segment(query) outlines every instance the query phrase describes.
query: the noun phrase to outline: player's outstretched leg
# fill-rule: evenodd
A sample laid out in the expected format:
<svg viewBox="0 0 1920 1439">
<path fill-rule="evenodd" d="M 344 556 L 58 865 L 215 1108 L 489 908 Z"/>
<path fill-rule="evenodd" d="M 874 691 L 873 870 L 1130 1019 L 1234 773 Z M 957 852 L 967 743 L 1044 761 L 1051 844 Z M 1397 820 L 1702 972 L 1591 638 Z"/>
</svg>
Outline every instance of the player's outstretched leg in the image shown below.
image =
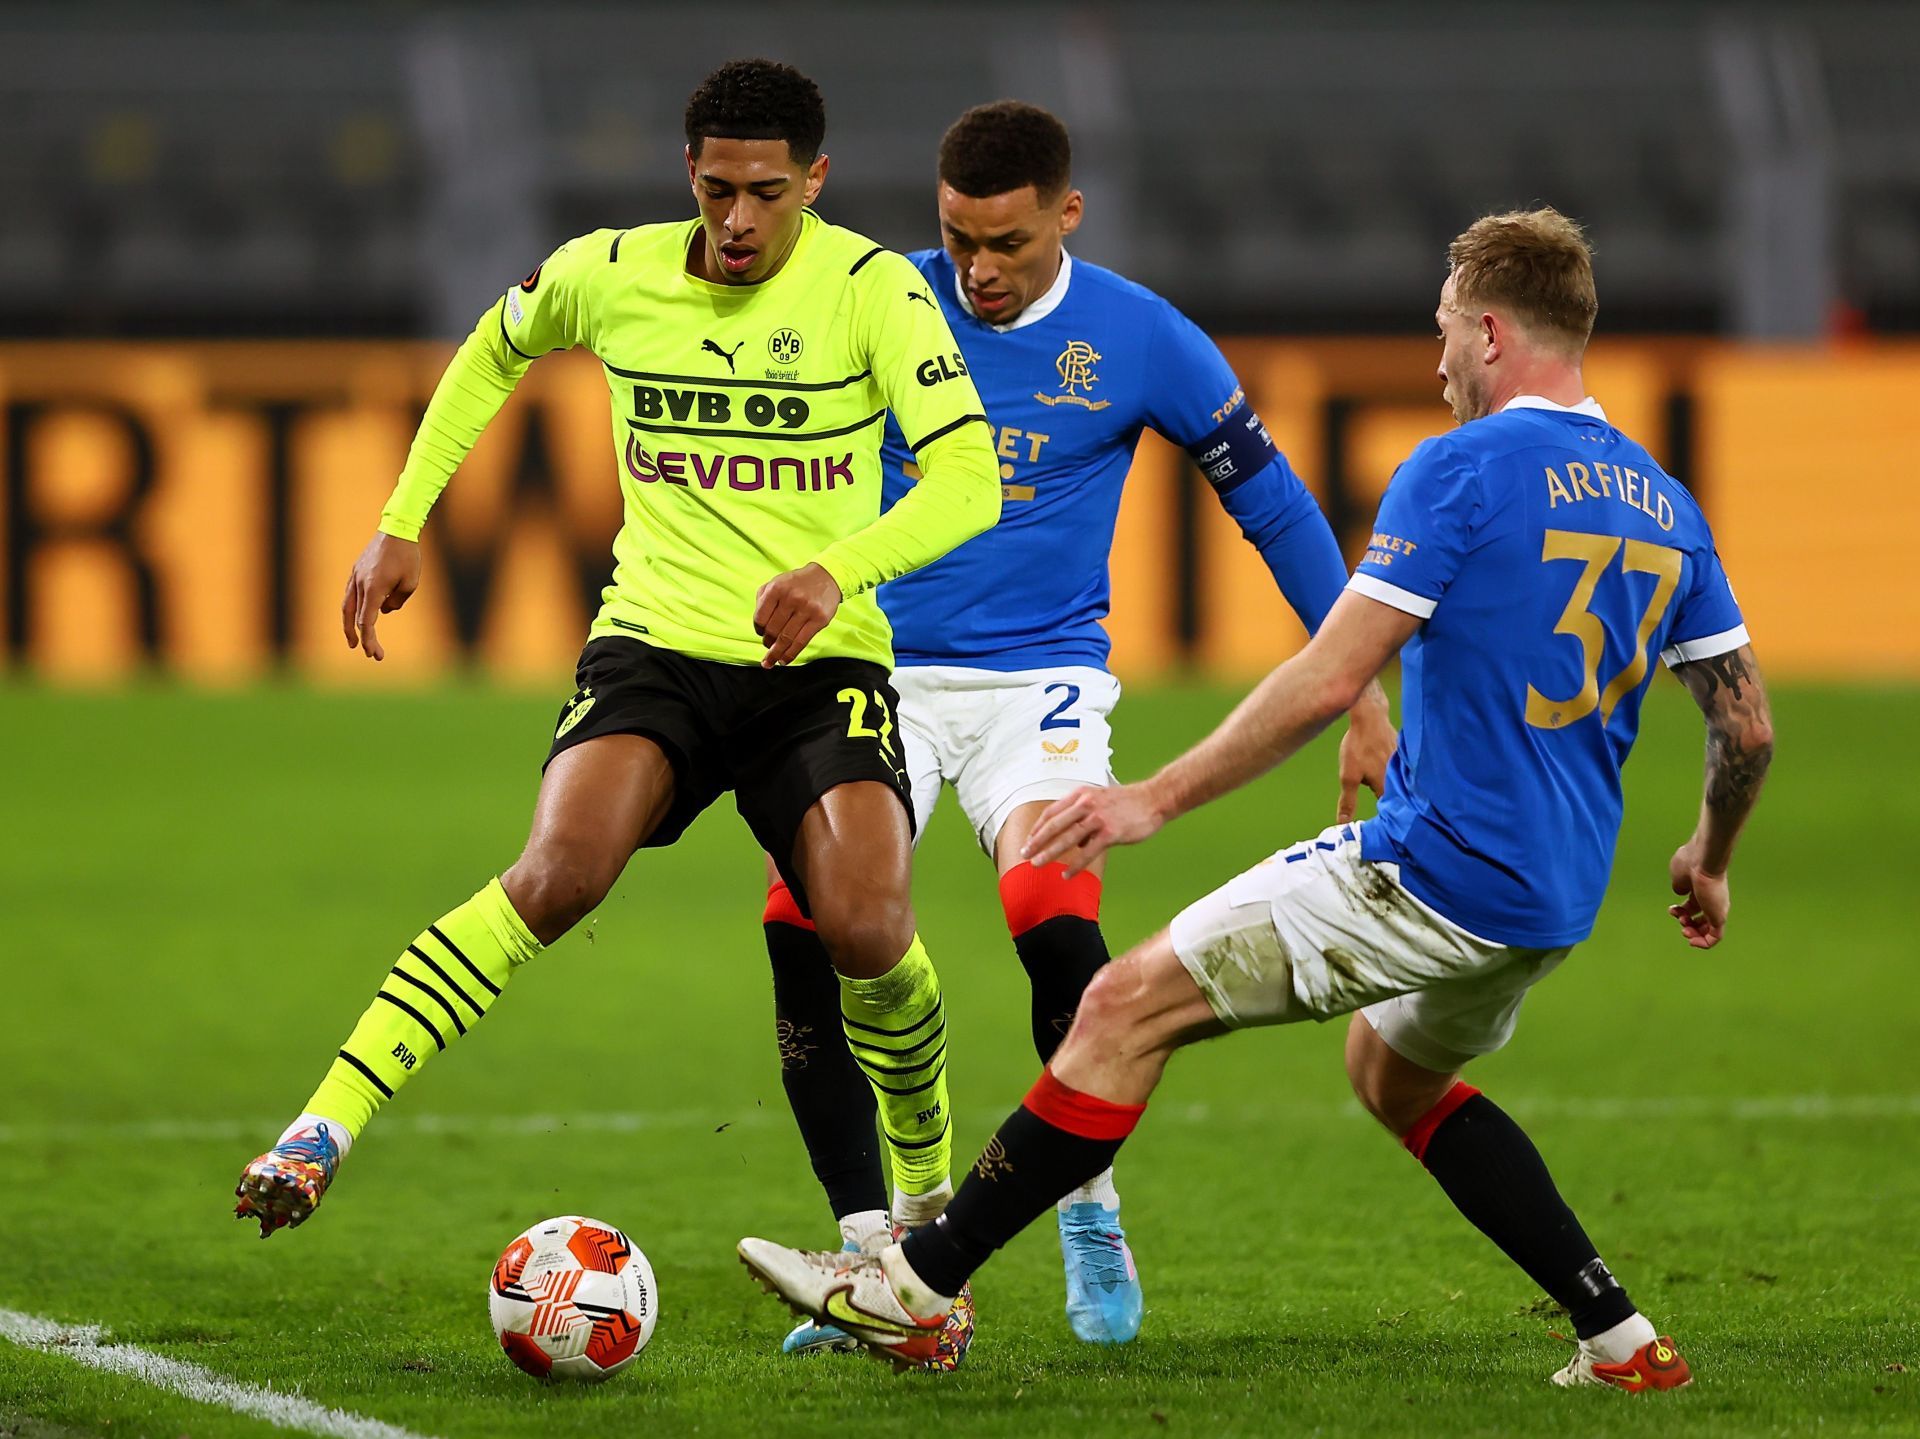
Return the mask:
<svg viewBox="0 0 1920 1439">
<path fill-rule="evenodd" d="M 762 922 L 772 969 L 777 1034 L 783 1086 L 816 1176 L 824 1190 L 840 1230 L 844 1251 L 877 1253 L 891 1238 L 884 1176 L 875 1128 L 876 1106 L 873 1090 L 843 1039 L 840 982 L 812 921 L 803 915 L 784 881 L 773 877 Z M 853 1348 L 855 1343 L 839 1327 L 804 1319 L 784 1338 L 783 1353 L 806 1354 Z"/>
<path fill-rule="evenodd" d="M 1392 1049 L 1362 1012 L 1351 1020 L 1346 1051 L 1348 1074 L 1358 1098 L 1430 1172 L 1459 1211 L 1568 1312 L 1579 1342 L 1574 1358 L 1552 1378 L 1559 1385 L 1606 1385 L 1634 1392 L 1676 1388 L 1690 1382 L 1690 1368 L 1671 1341 L 1638 1312 L 1559 1193 L 1537 1149 L 1511 1117 L 1456 1074 L 1423 1068 Z"/>
<path fill-rule="evenodd" d="M 433 1057 L 483 1018 L 518 966 L 542 949 L 515 911 L 497 878 L 470 899 L 426 928 L 398 958 L 302 1112 L 271 1149 L 246 1166 L 237 1189 L 236 1217 L 258 1219 L 263 1238 L 282 1226 L 297 1226 L 313 1213 L 351 1145 L 379 1107 Z"/>
<path fill-rule="evenodd" d="M 1071 1022 L 1086 988 L 1110 956 L 1098 922 L 1102 877 L 1090 871 L 1069 878 L 1063 865 L 1034 866 L 1020 859 L 1000 875 L 999 892 L 1014 945 L 1030 981 L 1032 1036 L 1041 1063 L 1051 1060 Z M 1076 1337 L 1091 1343 L 1126 1343 L 1137 1335 L 1144 1312 L 1143 1293 L 1135 1262 L 1121 1225 L 1119 1197 L 1109 1168 L 1058 1201 L 1057 1216 L 1066 1286 L 1066 1312 Z M 997 849 L 1024 838 L 1032 823 L 1016 810 Z M 1029 806 L 1035 820 L 1044 804 Z"/>
<path fill-rule="evenodd" d="M 1026 1098 L 991 1140 L 943 1215 L 886 1250 L 878 1260 L 793 1250 L 761 1239 L 744 1239 L 738 1247 L 743 1264 L 793 1308 L 839 1324 L 872 1353 L 908 1363 L 929 1347 L 929 1331 L 973 1273 L 992 1253 L 1074 1188 L 1110 1166 L 1122 1142 L 1132 1132 L 1173 1050 L 1223 1028 L 1163 932 L 1102 971 L 1087 990 L 1067 1039 Z"/>
<path fill-rule="evenodd" d="M 236 1189 L 236 1218 L 258 1220 L 262 1237 L 310 1218 L 336 1174 L 339 1164 L 376 1111 L 430 1060 L 484 1017 L 515 971 L 598 905 L 634 850 L 660 821 L 672 799 L 672 771 L 656 743 L 634 735 L 607 735 L 587 741 L 555 757 L 546 770 L 527 847 L 511 869 L 423 931 L 399 956 L 301 1114 L 270 1150 L 246 1166 Z"/>
</svg>

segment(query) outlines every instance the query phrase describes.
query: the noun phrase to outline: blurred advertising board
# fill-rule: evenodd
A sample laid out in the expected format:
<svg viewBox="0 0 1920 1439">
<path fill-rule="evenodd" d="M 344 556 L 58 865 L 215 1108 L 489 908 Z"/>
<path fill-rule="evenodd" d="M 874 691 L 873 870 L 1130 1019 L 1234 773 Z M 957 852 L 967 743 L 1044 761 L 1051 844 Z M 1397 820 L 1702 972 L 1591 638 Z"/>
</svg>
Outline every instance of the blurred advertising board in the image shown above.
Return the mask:
<svg viewBox="0 0 1920 1439">
<path fill-rule="evenodd" d="M 281 673 L 322 683 L 417 684 L 466 668 L 512 683 L 564 688 L 610 565 L 608 546 L 620 513 L 604 386 L 590 355 L 555 356 L 536 366 L 451 485 L 426 533 L 426 581 L 406 610 L 382 621 L 390 661 L 376 667 L 345 647 L 337 611 L 346 573 L 375 520 L 448 352 L 442 345 L 348 342 L 0 344 L 0 631 L 7 674 L 97 684 L 154 672 L 196 683 L 233 684 Z M 1920 595 L 1899 564 L 1899 535 L 1920 535 L 1920 345 L 1855 345 L 1816 350 L 1602 339 L 1588 357 L 1589 390 L 1706 505 L 1763 660 L 1776 675 L 1865 679 L 1920 678 Z M 1290 654 L 1304 638 L 1256 557 L 1179 451 L 1147 435 L 1127 488 L 1114 555 L 1114 666 L 1128 680 L 1194 670 L 1241 679 Z M 1230 340 L 1223 343 L 1251 398 L 1331 518 L 1350 562 L 1363 550 L 1373 509 L 1397 462 L 1422 438 L 1448 427 L 1429 340 Z M 1862 536 L 1894 535 L 1892 555 Z"/>
</svg>

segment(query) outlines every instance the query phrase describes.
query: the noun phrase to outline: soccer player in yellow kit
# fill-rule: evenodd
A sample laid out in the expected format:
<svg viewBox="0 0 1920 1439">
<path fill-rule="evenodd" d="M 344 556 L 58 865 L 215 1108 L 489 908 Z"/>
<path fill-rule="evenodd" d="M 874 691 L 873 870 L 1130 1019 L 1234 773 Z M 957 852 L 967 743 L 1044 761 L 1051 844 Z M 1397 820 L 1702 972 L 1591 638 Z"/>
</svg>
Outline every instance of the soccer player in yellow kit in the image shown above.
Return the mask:
<svg viewBox="0 0 1920 1439">
<path fill-rule="evenodd" d="M 909 895 L 911 817 L 890 675 L 890 631 L 872 593 L 880 583 L 931 561 L 996 522 L 1001 489 L 988 426 L 945 319 L 911 263 L 808 210 L 827 176 L 823 106 L 813 82 L 786 66 L 748 60 L 721 67 L 693 95 L 686 114 L 688 172 L 700 219 L 591 233 L 565 244 L 485 313 L 439 384 L 376 534 L 354 567 L 342 610 L 347 643 L 382 659 L 376 616 L 404 604 L 420 581 L 419 535 L 436 496 L 535 358 L 579 344 L 604 365 L 625 505 L 612 576 L 556 727 L 528 840 L 518 862 L 408 943 L 297 1121 L 242 1174 L 237 1212 L 270 1232 L 306 1220 L 374 1111 L 433 1056 L 479 1021 L 516 970 L 597 907 L 637 848 L 669 844 L 725 790 L 811 915 L 841 977 L 843 1020 L 856 1034 L 923 1035 L 944 1023 L 937 977 L 915 930 Z M 901 1073 L 873 1075 L 903 1185 L 935 1211 L 948 1190 L 949 1110 L 943 1073 Z M 881 515 L 880 439 L 889 409 L 911 440 L 925 477 L 909 499 Z M 904 1099 L 894 1093 L 929 1077 L 934 1088 Z"/>
</svg>

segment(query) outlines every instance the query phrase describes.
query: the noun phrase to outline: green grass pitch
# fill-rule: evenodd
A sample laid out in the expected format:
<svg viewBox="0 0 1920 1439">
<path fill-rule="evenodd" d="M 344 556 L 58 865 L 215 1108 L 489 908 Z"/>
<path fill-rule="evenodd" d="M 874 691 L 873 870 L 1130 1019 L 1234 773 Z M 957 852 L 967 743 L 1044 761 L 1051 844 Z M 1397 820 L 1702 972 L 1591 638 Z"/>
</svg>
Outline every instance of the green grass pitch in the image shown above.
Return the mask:
<svg viewBox="0 0 1920 1439">
<path fill-rule="evenodd" d="M 89 695 L 0 688 L 5 859 L 0 868 L 0 1308 L 105 1325 L 116 1339 L 433 1436 L 710 1435 L 1753 1434 L 1920 1433 L 1920 998 L 1915 997 L 1916 691 L 1782 690 L 1776 773 L 1736 869 L 1732 938 L 1707 956 L 1684 948 L 1664 914 L 1665 861 L 1697 805 L 1701 729 L 1678 688 L 1662 678 L 1649 704 L 1610 901 L 1594 938 L 1530 999 L 1515 1043 L 1472 1076 L 1530 1127 L 1567 1194 L 1642 1307 L 1680 1339 L 1699 1376 L 1688 1392 L 1645 1398 L 1550 1388 L 1566 1325 L 1347 1098 L 1335 1025 L 1237 1035 L 1178 1059 L 1118 1173 L 1149 1307 L 1141 1339 L 1120 1351 L 1078 1346 L 1066 1328 L 1052 1224 L 1030 1230 L 979 1277 L 980 1336 L 962 1373 L 901 1378 L 857 1358 L 781 1359 L 786 1312 L 751 1286 L 731 1250 L 744 1232 L 825 1244 L 833 1232 L 780 1096 L 761 936 L 759 860 L 730 808 L 711 813 L 676 850 L 640 855 L 597 918 L 522 974 L 486 1023 L 434 1063 L 374 1124 L 314 1223 L 265 1243 L 229 1216 L 234 1176 L 294 1111 L 405 941 L 515 855 L 557 700 L 470 690 L 377 700 L 279 689 L 221 698 L 161 688 Z M 634 1368 L 596 1391 L 541 1387 L 507 1365 L 487 1328 L 484 1285 L 497 1250 L 524 1225 L 561 1211 L 594 1214 L 627 1228 L 657 1268 L 663 1310 L 654 1344 Z M 966 1163 L 1033 1077 L 1023 987 L 986 866 L 948 804 L 929 833 L 916 878 L 921 924 L 949 995 L 959 1158 Z M 1110 938 L 1124 946 L 1239 868 L 1326 823 L 1335 797 L 1326 741 L 1280 773 L 1115 860 L 1104 910 Z M 0 1435 L 264 1435 L 267 1425 L 0 1341 Z M 1130 693 L 1118 713 L 1120 771 L 1135 776 L 1200 734 L 1232 697 L 1214 689 Z"/>
</svg>

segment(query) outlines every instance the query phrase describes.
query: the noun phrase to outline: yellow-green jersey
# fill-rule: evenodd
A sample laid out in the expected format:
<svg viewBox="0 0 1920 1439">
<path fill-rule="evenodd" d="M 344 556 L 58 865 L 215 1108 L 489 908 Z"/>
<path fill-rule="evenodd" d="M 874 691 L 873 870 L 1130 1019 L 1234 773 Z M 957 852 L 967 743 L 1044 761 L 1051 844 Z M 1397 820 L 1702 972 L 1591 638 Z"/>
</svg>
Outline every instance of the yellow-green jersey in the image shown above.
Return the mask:
<svg viewBox="0 0 1920 1439">
<path fill-rule="evenodd" d="M 807 211 L 785 265 L 759 284 L 714 284 L 687 271 L 690 247 L 704 243 L 697 221 L 598 231 L 566 243 L 488 311 L 456 355 L 433 398 L 380 526 L 388 534 L 414 540 L 448 478 L 534 358 L 579 344 L 600 358 L 608 385 L 625 516 L 614 544 L 615 570 L 591 634 L 634 636 L 698 659 L 757 664 L 764 650 L 751 625 L 758 589 L 776 575 L 817 561 L 840 585 L 843 605 L 799 660 L 847 656 L 891 665 L 890 631 L 872 592 L 881 582 L 930 562 L 996 522 L 1000 499 L 998 466 L 982 407 L 942 311 L 910 261 Z M 924 478 L 882 517 L 880 447 L 889 409 L 916 452 Z"/>
</svg>

